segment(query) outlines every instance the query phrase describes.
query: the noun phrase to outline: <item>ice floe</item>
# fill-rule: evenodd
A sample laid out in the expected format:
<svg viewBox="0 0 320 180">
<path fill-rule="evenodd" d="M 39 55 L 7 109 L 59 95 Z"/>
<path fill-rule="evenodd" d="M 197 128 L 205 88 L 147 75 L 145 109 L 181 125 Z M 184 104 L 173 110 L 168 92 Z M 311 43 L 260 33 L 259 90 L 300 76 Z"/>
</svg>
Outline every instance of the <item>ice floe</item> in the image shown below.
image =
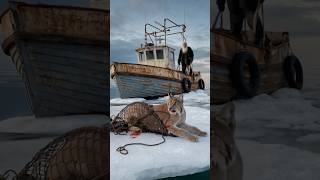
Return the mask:
<svg viewBox="0 0 320 180">
<path fill-rule="evenodd" d="M 184 175 L 192 174 L 204 171 L 210 169 L 210 140 L 209 136 L 199 138 L 199 142 L 194 143 L 178 137 L 166 137 L 166 143 L 154 147 L 134 146 L 126 147 L 130 154 L 126 155 L 123 155 L 116 151 L 118 147 L 130 142 L 156 143 L 161 141 L 161 135 L 158 135 L 150 133 L 143 133 L 137 138 L 132 138 L 128 135 L 123 136 L 110 133 L 110 160 L 111 180 L 145 180 L 179 176 Z M 187 117 L 186 122 L 203 130 L 210 134 L 210 113 L 209 109 L 198 107 L 185 106 Z M 209 103 L 209 96 L 204 94 L 204 92 L 200 91 L 195 94 L 190 93 L 184 96 L 184 102 L 190 102 Z M 111 106 L 111 114 L 116 115 L 124 106 Z M 153 101 L 158 103 L 162 102 L 167 98 L 161 98 Z M 199 99 L 195 97 L 199 95 Z"/>
<path fill-rule="evenodd" d="M 250 122 L 255 122 L 266 127 L 279 128 L 289 128 L 299 130 L 320 130 L 320 112 L 319 108 L 313 106 L 312 103 L 304 98 L 302 93 L 297 90 L 284 88 L 276 92 L 271 95 L 262 94 L 255 97 L 249 100 L 243 100 L 235 101 L 236 107 L 236 113 L 237 121 L 241 122 L 242 121 Z"/>
</svg>

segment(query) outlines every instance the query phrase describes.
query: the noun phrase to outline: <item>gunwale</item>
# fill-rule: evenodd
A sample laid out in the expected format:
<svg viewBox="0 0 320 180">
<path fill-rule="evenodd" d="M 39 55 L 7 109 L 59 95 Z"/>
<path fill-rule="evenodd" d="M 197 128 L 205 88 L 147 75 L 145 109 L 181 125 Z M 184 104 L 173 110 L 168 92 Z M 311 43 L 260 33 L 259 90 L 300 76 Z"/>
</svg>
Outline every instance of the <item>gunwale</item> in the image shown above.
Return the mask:
<svg viewBox="0 0 320 180">
<path fill-rule="evenodd" d="M 162 67 L 146 65 L 142 64 L 125 63 L 121 63 L 115 62 L 111 65 L 111 73 L 111 77 L 118 75 L 128 75 L 144 77 L 148 77 L 166 80 L 181 82 L 183 78 L 187 78 L 192 81 L 190 82 L 193 83 L 197 83 L 197 82 L 193 80 L 192 76 L 188 76 L 183 73 L 183 72 L 176 70 Z M 145 68 L 156 69 L 152 72 L 156 72 L 154 74 L 137 70 L 133 72 L 131 68 L 135 68 L 133 67 L 140 67 Z M 200 76 L 200 72 L 195 72 L 196 76 Z M 127 68 L 123 68 L 119 66 L 130 66 Z M 171 75 L 173 76 L 167 76 L 162 74 L 173 74 Z M 117 68 L 117 66 L 121 68 L 122 69 Z M 160 71 L 165 71 L 163 73 Z M 112 68 L 115 67 L 115 69 Z M 159 72 L 161 73 L 157 73 L 158 72 Z"/>
</svg>

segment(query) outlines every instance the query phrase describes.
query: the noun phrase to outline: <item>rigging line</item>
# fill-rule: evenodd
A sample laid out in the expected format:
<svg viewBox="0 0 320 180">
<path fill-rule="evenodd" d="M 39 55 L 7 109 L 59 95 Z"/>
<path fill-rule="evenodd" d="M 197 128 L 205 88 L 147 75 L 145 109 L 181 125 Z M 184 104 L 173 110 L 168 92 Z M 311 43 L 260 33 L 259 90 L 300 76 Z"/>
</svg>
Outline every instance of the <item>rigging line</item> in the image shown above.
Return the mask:
<svg viewBox="0 0 320 180">
<path fill-rule="evenodd" d="M 184 25 L 186 22 L 185 18 L 186 20 L 186 11 L 185 2 L 184 4 Z"/>
<path fill-rule="evenodd" d="M 184 16 L 183 14 L 184 22 L 185 27 L 186 25 L 186 3 L 184 3 Z M 182 34 L 183 41 L 186 42 L 186 35 L 184 31 Z"/>
<path fill-rule="evenodd" d="M 167 18 L 165 17 L 167 14 L 167 0 L 164 0 L 164 5 L 163 14 L 163 18 Z"/>
</svg>

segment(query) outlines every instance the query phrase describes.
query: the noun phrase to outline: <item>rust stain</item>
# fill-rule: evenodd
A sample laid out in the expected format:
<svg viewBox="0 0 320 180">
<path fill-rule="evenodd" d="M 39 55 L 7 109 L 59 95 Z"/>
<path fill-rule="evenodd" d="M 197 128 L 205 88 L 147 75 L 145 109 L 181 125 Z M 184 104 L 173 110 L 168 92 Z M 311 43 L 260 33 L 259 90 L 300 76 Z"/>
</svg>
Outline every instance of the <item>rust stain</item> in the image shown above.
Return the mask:
<svg viewBox="0 0 320 180">
<path fill-rule="evenodd" d="M 40 34 L 72 37 L 77 38 L 84 38 L 94 40 L 109 41 L 109 26 L 108 26 L 110 19 L 108 10 L 89 9 L 72 7 L 41 5 L 37 5 L 19 4 L 18 2 L 17 8 L 10 8 L 1 16 L 1 31 L 4 33 L 5 37 L 8 37 L 17 31 L 25 33 L 36 34 Z M 17 19 L 14 18 L 13 14 L 17 14 Z"/>
</svg>

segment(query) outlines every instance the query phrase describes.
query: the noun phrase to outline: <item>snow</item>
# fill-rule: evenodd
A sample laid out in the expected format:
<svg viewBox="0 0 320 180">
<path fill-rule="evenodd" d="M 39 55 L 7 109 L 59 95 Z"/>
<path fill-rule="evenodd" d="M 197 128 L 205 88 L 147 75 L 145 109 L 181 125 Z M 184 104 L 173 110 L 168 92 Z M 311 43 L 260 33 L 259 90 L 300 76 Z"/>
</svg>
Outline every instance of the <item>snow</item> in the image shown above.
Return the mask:
<svg viewBox="0 0 320 180">
<path fill-rule="evenodd" d="M 261 125 L 265 127 L 280 128 L 289 128 L 297 130 L 320 130 L 320 113 L 319 108 L 315 107 L 311 102 L 305 99 L 300 91 L 293 89 L 289 89 L 285 88 L 278 91 L 271 95 L 262 94 L 255 97 L 253 99 L 236 101 L 236 113 L 237 121 L 241 122 L 242 121 L 254 121 Z"/>
<path fill-rule="evenodd" d="M 128 146 L 129 155 L 123 155 L 116 151 L 118 147 L 131 142 L 141 142 L 150 144 L 162 141 L 161 135 L 149 133 L 143 133 L 137 138 L 132 138 L 128 135 L 122 136 L 111 133 L 110 138 L 111 145 L 110 146 L 110 173 L 111 180 L 136 180 L 155 179 L 179 176 L 202 172 L 210 168 L 210 140 L 209 136 L 199 138 L 199 142 L 191 142 L 179 137 L 166 137 L 166 143 L 154 147 L 136 146 Z M 210 134 L 210 113 L 209 109 L 199 107 L 185 106 L 187 117 L 186 122 L 203 130 Z M 204 91 L 197 91 L 199 92 L 184 94 L 184 100 L 185 104 L 193 102 L 209 104 L 209 96 L 204 93 Z M 124 106 L 111 106 L 111 114 L 116 115 Z M 155 102 L 159 103 L 164 101 L 167 97 L 159 98 L 159 99 L 147 102 Z M 130 99 L 127 103 L 131 102 Z"/>
<path fill-rule="evenodd" d="M 133 98 L 123 99 L 119 98 L 115 98 L 110 100 L 110 104 L 111 106 L 116 105 L 125 105 L 135 102 L 142 102 L 146 100 L 143 98 Z"/>
<path fill-rule="evenodd" d="M 252 141 L 243 140 L 239 140 L 238 143 L 241 153 L 244 164 L 244 180 L 257 180 L 255 179 L 263 180 L 282 180 L 286 179 L 295 180 L 300 180 L 304 179 L 311 180 L 320 180 L 320 175 L 319 171 L 320 167 L 320 161 L 319 154 L 290 147 L 284 145 L 276 144 L 263 144 Z"/>
<path fill-rule="evenodd" d="M 204 90 L 199 90 L 195 91 L 192 91 L 188 93 L 183 94 L 184 104 L 184 106 L 192 106 L 201 107 L 209 109 L 210 107 L 210 96 L 208 96 L 208 92 Z M 149 100 L 145 102 L 154 103 L 161 103 L 169 98 L 167 97 L 169 96 L 164 96 L 166 97 L 162 97 L 155 100 Z"/>
<path fill-rule="evenodd" d="M 198 105 L 206 106 L 210 107 L 210 98 L 205 90 L 196 90 L 198 91 L 194 91 L 187 93 L 183 94 L 184 104 L 184 105 L 195 106 L 200 106 Z M 143 98 L 126 98 L 128 99 L 117 98 L 111 99 L 110 102 L 111 106 L 115 106 L 126 105 L 130 104 L 134 102 L 145 102 L 153 104 L 158 104 L 163 102 L 168 99 L 168 96 L 164 96 L 166 97 L 161 97 L 157 99 L 149 100 L 147 100 Z"/>
<path fill-rule="evenodd" d="M 72 116 L 51 117 L 45 118 L 35 118 L 34 116 L 18 117 L 11 118 L 1 121 L 0 122 L 0 132 L 23 133 L 48 133 L 48 134 L 52 133 L 61 134 L 65 132 L 69 131 L 73 129 L 85 126 L 95 126 L 105 124 L 107 121 L 106 116 L 98 115 L 76 115 Z"/>
<path fill-rule="evenodd" d="M 270 95 L 262 94 L 248 100 L 239 100 L 234 102 L 236 106 L 236 118 L 237 124 L 236 135 L 236 139 L 244 164 L 244 180 L 270 180 L 268 179 L 278 180 L 286 179 L 295 180 L 305 179 L 312 180 L 316 180 L 320 179 L 320 175 L 319 171 L 320 167 L 320 117 L 320 109 L 318 105 L 320 96 L 314 96 L 310 100 L 310 92 L 300 91 L 293 89 L 283 88 Z"/>
<path fill-rule="evenodd" d="M 11 169 L 12 169 L 18 172 L 30 161 L 31 161 L 36 152 L 37 152 L 42 148 L 46 146 L 54 137 L 50 137 L 52 138 L 39 138 L 27 140 L 15 140 L 1 141 L 0 146 L 1 151 L 0 162 L 0 174 L 5 172 L 6 170 Z"/>
</svg>

